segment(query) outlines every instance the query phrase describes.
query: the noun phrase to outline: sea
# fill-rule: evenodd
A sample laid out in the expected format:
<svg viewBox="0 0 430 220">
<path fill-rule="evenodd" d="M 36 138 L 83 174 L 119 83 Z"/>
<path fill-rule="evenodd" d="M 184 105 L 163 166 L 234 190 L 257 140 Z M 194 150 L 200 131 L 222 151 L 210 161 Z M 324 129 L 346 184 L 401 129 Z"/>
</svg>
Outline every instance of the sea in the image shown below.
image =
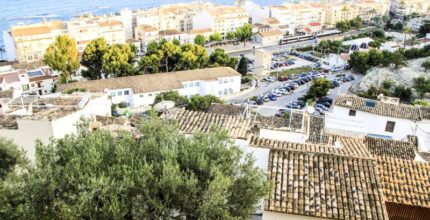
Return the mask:
<svg viewBox="0 0 430 220">
<path fill-rule="evenodd" d="M 159 5 L 186 2 L 194 2 L 197 0 L 0 0 L 0 47 L 3 47 L 3 31 L 8 30 L 11 25 L 24 24 L 30 24 L 40 22 L 43 18 L 47 20 L 67 20 L 73 17 L 78 16 L 84 13 L 91 13 L 97 15 L 108 14 L 117 12 L 124 8 L 133 9 L 146 9 L 159 6 Z M 281 4 L 286 0 L 254 0 L 254 3 L 261 5 L 277 5 Z M 234 0 L 213 0 L 215 4 L 234 5 Z"/>
</svg>

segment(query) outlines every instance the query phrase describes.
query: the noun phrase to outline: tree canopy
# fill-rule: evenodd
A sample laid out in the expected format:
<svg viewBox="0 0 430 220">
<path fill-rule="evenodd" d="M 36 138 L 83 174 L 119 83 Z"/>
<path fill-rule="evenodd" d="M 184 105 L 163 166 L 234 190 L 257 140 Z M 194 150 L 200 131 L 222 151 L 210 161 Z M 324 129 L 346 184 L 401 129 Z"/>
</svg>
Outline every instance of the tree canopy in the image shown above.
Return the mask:
<svg viewBox="0 0 430 220">
<path fill-rule="evenodd" d="M 215 51 L 210 54 L 209 59 L 209 66 L 213 67 L 222 66 L 226 66 L 235 69 L 238 62 L 238 59 L 234 57 L 230 57 L 229 55 L 225 53 L 223 49 L 219 48 L 218 47 Z"/>
<path fill-rule="evenodd" d="M 247 23 L 241 27 L 237 28 L 235 33 L 235 37 L 240 40 L 243 41 L 250 39 L 252 36 L 252 28 L 251 24 Z"/>
<path fill-rule="evenodd" d="M 239 61 L 237 69 L 238 72 L 242 74 L 242 76 L 246 76 L 248 72 L 248 61 L 246 57 L 244 56 L 243 55 Z"/>
<path fill-rule="evenodd" d="M 0 181 L 1 181 L 5 178 L 7 174 L 14 170 L 15 167 L 18 166 L 26 164 L 26 160 L 23 153 L 12 141 L 2 138 L 0 138 L 0 159 L 1 163 L 0 170 Z"/>
<path fill-rule="evenodd" d="M 209 134 L 197 134 L 186 136 L 178 131 L 175 123 L 167 123 L 156 118 L 151 117 L 139 123 L 137 136 L 125 131 L 113 136 L 107 131 L 101 130 L 89 133 L 83 131 L 75 135 L 52 141 L 48 145 L 37 144 L 36 164 L 25 172 L 21 172 L 16 178 L 6 180 L 0 184 L 0 218 L 35 219 L 166 219 L 246 219 L 254 211 L 258 203 L 268 192 L 267 178 L 263 171 L 255 167 L 253 156 L 244 153 L 229 139 L 226 132 L 213 128 Z"/>
<path fill-rule="evenodd" d="M 213 34 L 209 36 L 209 40 L 212 42 L 216 41 L 218 42 L 222 41 L 222 37 L 220 33 L 217 32 L 213 33 Z"/>
<path fill-rule="evenodd" d="M 103 69 L 103 58 L 104 54 L 108 51 L 109 48 L 104 38 L 97 38 L 99 39 L 92 40 L 86 47 L 83 53 L 80 63 L 88 69 L 83 71 L 82 72 L 82 76 L 93 80 L 96 79 L 100 79 L 101 77 L 101 73 Z"/>
<path fill-rule="evenodd" d="M 197 45 L 204 46 L 206 42 L 206 39 L 204 35 L 198 34 L 200 35 L 197 35 L 194 39 L 194 43 Z"/>
<path fill-rule="evenodd" d="M 154 102 L 155 104 L 160 102 L 163 100 L 169 100 L 175 102 L 175 106 L 178 107 L 184 107 L 188 110 L 199 111 L 207 111 L 212 103 L 218 103 L 222 104 L 225 102 L 219 98 L 215 96 L 209 95 L 199 96 L 201 95 L 195 95 L 190 98 L 186 97 L 187 96 L 182 96 L 176 91 L 171 91 L 167 92 L 161 93 L 157 95 Z"/>
<path fill-rule="evenodd" d="M 319 78 L 314 80 L 307 93 L 305 96 L 306 99 L 312 99 L 321 98 L 327 95 L 327 94 L 331 87 L 332 89 L 332 82 L 327 79 L 323 78 Z"/>
<path fill-rule="evenodd" d="M 135 54 L 129 44 L 116 44 L 111 46 L 110 46 L 103 56 L 103 60 L 102 64 L 104 73 L 111 76 L 118 77 L 134 75 L 134 70 L 132 65 Z"/>
<path fill-rule="evenodd" d="M 43 62 L 47 65 L 52 69 L 60 72 L 60 82 L 66 82 L 70 80 L 71 75 L 75 74 L 76 71 L 79 67 L 79 62 L 77 46 L 76 41 L 72 39 L 65 35 L 61 36 L 58 36 L 52 44 L 48 46 L 44 55 Z"/>
</svg>

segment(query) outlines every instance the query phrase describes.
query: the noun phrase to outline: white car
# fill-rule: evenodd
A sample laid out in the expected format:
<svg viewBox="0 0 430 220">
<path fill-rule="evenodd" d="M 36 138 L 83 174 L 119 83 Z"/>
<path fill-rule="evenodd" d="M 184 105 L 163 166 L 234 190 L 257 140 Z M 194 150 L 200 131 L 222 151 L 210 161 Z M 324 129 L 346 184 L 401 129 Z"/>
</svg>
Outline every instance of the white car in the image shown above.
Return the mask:
<svg viewBox="0 0 430 220">
<path fill-rule="evenodd" d="M 288 91 L 286 89 L 282 88 L 276 90 L 278 91 L 283 95 L 287 95 L 288 93 Z"/>
<path fill-rule="evenodd" d="M 273 77 L 267 76 L 269 77 L 265 77 L 264 80 L 268 82 L 274 82 L 275 80 L 275 78 Z"/>
<path fill-rule="evenodd" d="M 281 97 L 283 95 L 280 91 L 276 90 L 273 92 L 272 93 L 272 94 L 278 97 Z"/>
</svg>

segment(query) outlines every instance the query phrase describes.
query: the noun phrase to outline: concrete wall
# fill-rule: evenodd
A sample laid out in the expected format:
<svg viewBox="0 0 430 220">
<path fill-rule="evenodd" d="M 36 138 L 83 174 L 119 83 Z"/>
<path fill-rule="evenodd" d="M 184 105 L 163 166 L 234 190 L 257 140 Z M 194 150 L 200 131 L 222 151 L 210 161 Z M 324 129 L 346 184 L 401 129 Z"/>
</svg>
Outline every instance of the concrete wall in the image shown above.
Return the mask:
<svg viewBox="0 0 430 220">
<path fill-rule="evenodd" d="M 16 50 L 12 36 L 8 33 L 10 32 L 6 30 L 4 31 L 3 32 L 3 40 L 5 48 L 4 49 L 6 50 L 6 54 L 2 55 L 6 57 L 2 57 L 8 61 L 12 61 L 16 60 Z"/>
<path fill-rule="evenodd" d="M 306 134 L 302 133 L 292 132 L 284 131 L 280 131 L 265 129 L 260 129 L 260 137 L 265 138 L 282 141 L 286 141 L 298 143 L 305 143 L 305 142 L 307 138 Z"/>
<path fill-rule="evenodd" d="M 192 22 L 193 29 L 201 29 L 210 28 L 213 30 L 215 30 L 214 21 L 213 17 L 206 11 L 202 11 L 198 13 L 193 17 Z"/>
<path fill-rule="evenodd" d="M 324 220 L 327 218 L 321 218 L 313 217 L 298 215 L 288 214 L 276 212 L 266 211 L 264 211 L 263 214 L 262 220 Z"/>
</svg>

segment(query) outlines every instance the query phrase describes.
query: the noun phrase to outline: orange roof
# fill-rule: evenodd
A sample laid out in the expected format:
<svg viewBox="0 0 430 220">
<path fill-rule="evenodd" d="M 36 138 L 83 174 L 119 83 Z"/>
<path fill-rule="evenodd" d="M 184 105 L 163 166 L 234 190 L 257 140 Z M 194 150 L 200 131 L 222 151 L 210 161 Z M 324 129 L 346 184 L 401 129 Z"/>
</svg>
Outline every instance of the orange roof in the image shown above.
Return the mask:
<svg viewBox="0 0 430 220">
<path fill-rule="evenodd" d="M 267 23 L 272 24 L 279 24 L 280 23 L 276 18 L 270 17 L 266 19 Z"/>
<path fill-rule="evenodd" d="M 212 32 L 212 29 L 211 28 L 208 28 L 204 29 L 197 29 L 188 31 L 188 34 L 199 34 Z"/>
<path fill-rule="evenodd" d="M 145 32 L 150 32 L 157 31 L 158 29 L 150 25 L 142 24 L 143 25 L 139 25 L 137 28 L 144 31 Z"/>
<path fill-rule="evenodd" d="M 311 22 L 310 21 L 309 26 L 320 26 L 322 25 L 318 22 Z"/>
<path fill-rule="evenodd" d="M 257 33 L 263 37 L 266 37 L 279 35 L 283 35 L 283 34 L 280 30 L 276 29 L 276 30 L 265 31 L 259 32 Z"/>
<path fill-rule="evenodd" d="M 120 25 L 124 24 L 120 21 L 116 20 L 113 20 L 109 21 L 103 21 L 98 24 L 103 27 L 104 26 L 113 26 Z"/>
<path fill-rule="evenodd" d="M 22 36 L 27 36 L 36 35 L 47 34 L 51 32 L 52 30 L 65 29 L 65 25 L 63 22 L 59 21 L 52 21 L 54 22 L 34 24 L 23 26 L 15 26 L 11 28 L 11 32 L 13 37 Z"/>
</svg>

